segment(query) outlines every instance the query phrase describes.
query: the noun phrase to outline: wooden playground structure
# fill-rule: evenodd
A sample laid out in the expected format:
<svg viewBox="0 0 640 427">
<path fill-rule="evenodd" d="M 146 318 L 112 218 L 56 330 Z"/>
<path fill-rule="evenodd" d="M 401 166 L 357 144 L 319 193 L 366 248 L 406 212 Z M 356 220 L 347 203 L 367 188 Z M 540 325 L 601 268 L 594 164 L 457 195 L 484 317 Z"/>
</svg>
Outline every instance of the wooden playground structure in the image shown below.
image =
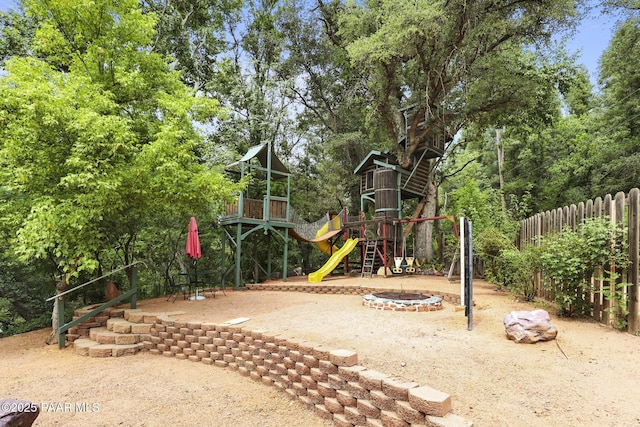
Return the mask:
<svg viewBox="0 0 640 427">
<path fill-rule="evenodd" d="M 423 145 L 413 155 L 412 170 L 407 170 L 400 167 L 394 155 L 388 152 L 371 151 L 353 171 L 361 177 L 360 193 L 361 211 L 354 217 L 345 209 L 335 215 L 328 214 L 312 224 L 302 219 L 291 206 L 291 174 L 274 152 L 271 142 L 253 147 L 238 161 L 228 166 L 226 171 L 237 174 L 239 180 L 249 175 L 255 180 L 261 180 L 260 190 L 247 190 L 238 196 L 237 201 L 226 205 L 225 214 L 219 218 L 223 229 L 222 250 L 222 283 L 224 287 L 226 274 L 234 271 L 235 288 L 242 286 L 242 273 L 241 269 L 243 257 L 252 257 L 255 264 L 268 279 L 274 278 L 272 264 L 273 240 L 282 242 L 282 280 L 287 281 L 289 237 L 301 241 L 315 243 L 330 259 L 318 270 L 308 275 L 309 282 L 316 283 L 341 265 L 344 273 L 359 272 L 362 277 L 370 277 L 379 271 L 385 276 L 393 274 L 415 272 L 415 258 L 407 254 L 403 226 L 408 223 L 452 218 L 446 217 L 402 219 L 402 204 L 404 200 L 424 197 L 430 171 L 429 159 L 441 156 L 444 151 L 444 142 L 440 137 Z M 267 255 L 261 260 L 246 246 L 250 243 L 257 244 L 260 234 L 266 239 Z M 364 219 L 365 205 L 372 203 L 375 208 L 375 218 Z M 226 268 L 226 248 L 229 244 L 235 256 L 231 267 Z M 336 246 L 339 240 L 345 241 L 341 247 Z M 398 144 L 407 143 L 402 138 Z"/>
</svg>

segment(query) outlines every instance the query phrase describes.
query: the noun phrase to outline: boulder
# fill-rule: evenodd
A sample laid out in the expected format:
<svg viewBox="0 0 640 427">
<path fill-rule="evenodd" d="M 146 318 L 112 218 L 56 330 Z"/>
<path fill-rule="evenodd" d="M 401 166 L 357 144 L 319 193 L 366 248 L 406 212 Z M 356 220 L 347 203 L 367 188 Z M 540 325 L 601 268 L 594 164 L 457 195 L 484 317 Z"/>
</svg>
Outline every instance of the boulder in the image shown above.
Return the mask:
<svg viewBox="0 0 640 427">
<path fill-rule="evenodd" d="M 0 427 L 30 427 L 38 416 L 40 411 L 38 405 L 27 401 L 12 399 L 7 399 L 3 400 L 0 400 Z"/>
<path fill-rule="evenodd" d="M 546 341 L 555 339 L 557 335 L 557 329 L 551 323 L 549 315 L 547 311 L 540 309 L 530 311 L 513 311 L 506 316 L 503 321 L 506 329 L 507 337 L 517 343 L 534 343 L 540 341 Z"/>
</svg>

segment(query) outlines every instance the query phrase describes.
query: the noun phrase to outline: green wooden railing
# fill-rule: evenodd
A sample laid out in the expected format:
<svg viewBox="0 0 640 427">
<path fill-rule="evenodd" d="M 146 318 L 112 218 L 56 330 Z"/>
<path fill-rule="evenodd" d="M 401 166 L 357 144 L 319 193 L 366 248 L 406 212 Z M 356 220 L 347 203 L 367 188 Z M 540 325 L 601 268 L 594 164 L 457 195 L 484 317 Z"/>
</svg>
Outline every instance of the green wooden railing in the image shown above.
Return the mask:
<svg viewBox="0 0 640 427">
<path fill-rule="evenodd" d="M 137 265 L 145 263 L 138 261 L 112 271 L 104 275 L 47 299 L 47 301 L 58 299 L 58 306 L 57 311 L 59 327 L 57 331 L 59 348 L 64 349 L 66 339 L 65 334 L 69 329 L 77 325 L 128 298 L 131 297 L 130 306 L 132 309 L 136 309 L 137 299 Z M 65 296 L 77 290 L 120 271 L 127 269 L 131 267 L 131 289 L 117 297 L 99 306 L 85 314 L 70 322 L 63 324 L 65 311 L 64 300 Z"/>
</svg>

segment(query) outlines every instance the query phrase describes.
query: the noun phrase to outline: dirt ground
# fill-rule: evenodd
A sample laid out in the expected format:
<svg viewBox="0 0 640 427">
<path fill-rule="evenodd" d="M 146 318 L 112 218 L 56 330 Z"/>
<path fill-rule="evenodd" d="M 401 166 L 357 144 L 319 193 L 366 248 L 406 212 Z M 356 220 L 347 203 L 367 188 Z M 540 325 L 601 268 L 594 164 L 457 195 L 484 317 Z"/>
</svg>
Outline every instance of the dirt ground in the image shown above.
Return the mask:
<svg viewBox="0 0 640 427">
<path fill-rule="evenodd" d="M 541 306 L 519 302 L 484 281 L 474 281 L 474 328 L 469 332 L 464 312 L 447 303 L 440 312 L 386 312 L 364 307 L 360 296 L 259 291 L 231 291 L 200 301 L 167 302 L 162 298 L 138 302 L 138 307 L 150 311 L 183 311 L 179 319 L 221 322 L 240 317 L 250 318 L 244 325 L 357 352 L 362 366 L 438 389 L 451 395 L 454 413 L 474 422 L 475 426 L 640 426 L 640 379 L 639 338 L 609 329 L 587 319 L 551 318 L 559 333 L 556 341 L 533 344 L 517 344 L 506 339 L 502 320 L 511 310 L 531 310 Z M 17 398 L 37 403 L 43 409 L 34 426 L 149 426 L 164 425 L 269 426 L 322 426 L 328 424 L 298 403 L 290 400 L 280 393 L 228 369 L 148 354 L 105 359 L 76 356 L 70 348 L 63 350 L 44 345 L 46 329 L 0 340 L 0 398 Z M 451 284 L 444 278 L 409 276 L 389 279 L 331 278 L 331 284 L 352 284 L 371 287 L 429 290 L 459 293 L 459 284 Z"/>
</svg>

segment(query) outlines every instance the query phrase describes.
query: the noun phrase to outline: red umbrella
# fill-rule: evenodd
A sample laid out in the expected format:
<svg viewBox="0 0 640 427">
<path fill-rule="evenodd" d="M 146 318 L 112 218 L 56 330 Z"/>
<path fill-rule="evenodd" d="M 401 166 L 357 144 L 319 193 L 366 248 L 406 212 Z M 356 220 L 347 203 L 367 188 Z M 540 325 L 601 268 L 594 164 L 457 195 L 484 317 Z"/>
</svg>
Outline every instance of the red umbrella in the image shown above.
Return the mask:
<svg viewBox="0 0 640 427">
<path fill-rule="evenodd" d="M 195 217 L 191 217 L 190 220 L 185 252 L 190 258 L 194 259 L 194 270 L 192 273 L 195 275 L 194 280 L 196 288 L 196 293 L 195 297 L 189 298 L 195 300 L 200 300 L 205 298 L 203 296 L 199 296 L 198 291 L 198 280 L 197 265 L 196 260 L 201 257 L 201 249 L 198 232 L 198 229 Z"/>
<path fill-rule="evenodd" d="M 195 217 L 191 217 L 189 227 L 185 251 L 186 255 L 194 259 L 198 259 L 202 256 L 199 238 L 197 225 Z"/>
</svg>

